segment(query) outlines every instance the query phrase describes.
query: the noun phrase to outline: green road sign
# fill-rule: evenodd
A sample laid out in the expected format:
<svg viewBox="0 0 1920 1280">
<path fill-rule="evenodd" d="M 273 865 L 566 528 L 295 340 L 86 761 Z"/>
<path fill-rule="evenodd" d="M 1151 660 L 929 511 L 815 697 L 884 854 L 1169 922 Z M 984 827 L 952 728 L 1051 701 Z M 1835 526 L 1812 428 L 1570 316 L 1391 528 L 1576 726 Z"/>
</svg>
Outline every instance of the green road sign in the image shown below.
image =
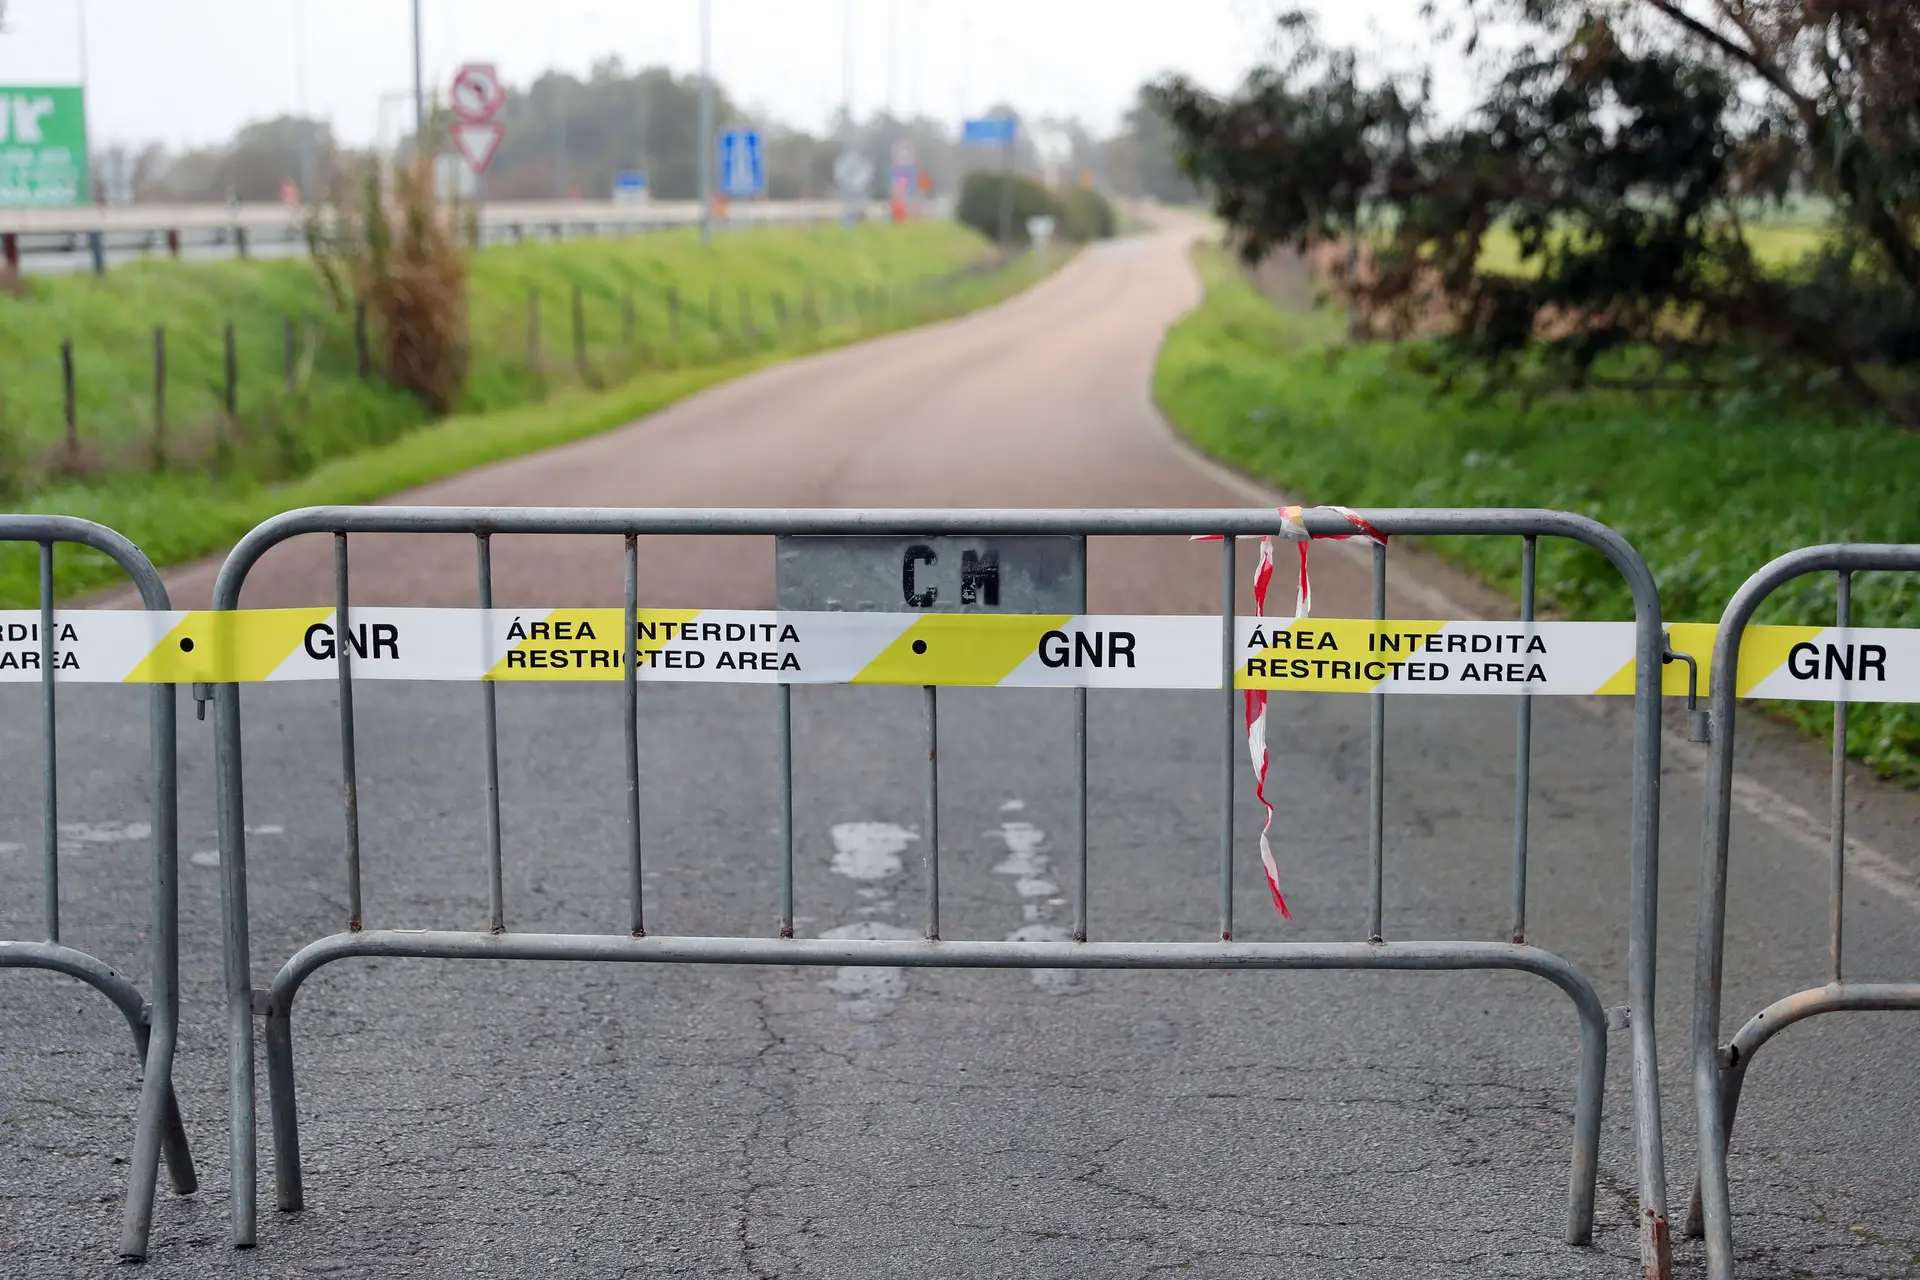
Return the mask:
<svg viewBox="0 0 1920 1280">
<path fill-rule="evenodd" d="M 85 204 L 91 199 L 83 93 L 80 87 L 0 87 L 0 207 L 53 207 Z"/>
</svg>

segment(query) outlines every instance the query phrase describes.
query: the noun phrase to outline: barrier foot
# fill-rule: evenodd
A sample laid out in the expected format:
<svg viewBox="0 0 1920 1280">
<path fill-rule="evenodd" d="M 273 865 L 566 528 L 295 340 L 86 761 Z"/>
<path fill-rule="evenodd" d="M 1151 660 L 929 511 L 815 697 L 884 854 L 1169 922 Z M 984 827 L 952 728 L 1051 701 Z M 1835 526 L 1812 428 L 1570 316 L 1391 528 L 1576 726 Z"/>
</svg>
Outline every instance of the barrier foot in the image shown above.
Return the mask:
<svg viewBox="0 0 1920 1280">
<path fill-rule="evenodd" d="M 1643 1224 L 1641 1246 L 1644 1273 L 1647 1280 L 1671 1280 L 1672 1273 L 1671 1250 L 1668 1218 L 1649 1209 L 1643 1210 L 1642 1219 Z"/>
<path fill-rule="evenodd" d="M 142 1023 L 136 1030 L 136 1047 L 144 1068 L 118 1255 L 125 1261 L 143 1261 L 147 1255 L 160 1161 L 164 1152 L 173 1186 L 183 1195 L 197 1190 L 197 1178 L 190 1155 L 171 1080 L 173 1037 L 163 1033 L 155 1044 L 150 1028 Z"/>
<path fill-rule="evenodd" d="M 1582 1246 L 1591 1244 L 1597 1178 L 1603 1096 L 1608 1045 L 1604 1012 L 1599 1009 L 1597 1000 L 1577 1004 L 1581 1014 L 1580 1054 L 1574 1118 L 1574 1149 L 1569 1186 L 1569 1210 L 1566 1240 L 1569 1245 Z"/>
<path fill-rule="evenodd" d="M 271 1131 L 273 1143 L 277 1206 L 281 1212 L 297 1212 L 305 1208 L 299 1161 L 299 1146 L 294 1086 L 290 1017 L 287 1010 L 270 1009 L 265 1019 L 265 1037 Z"/>
<path fill-rule="evenodd" d="M 176 1092 L 169 1080 L 166 1092 L 162 1149 L 169 1173 L 169 1181 L 175 1193 L 182 1196 L 194 1194 L 199 1188 L 197 1173 L 191 1155 Z"/>
</svg>

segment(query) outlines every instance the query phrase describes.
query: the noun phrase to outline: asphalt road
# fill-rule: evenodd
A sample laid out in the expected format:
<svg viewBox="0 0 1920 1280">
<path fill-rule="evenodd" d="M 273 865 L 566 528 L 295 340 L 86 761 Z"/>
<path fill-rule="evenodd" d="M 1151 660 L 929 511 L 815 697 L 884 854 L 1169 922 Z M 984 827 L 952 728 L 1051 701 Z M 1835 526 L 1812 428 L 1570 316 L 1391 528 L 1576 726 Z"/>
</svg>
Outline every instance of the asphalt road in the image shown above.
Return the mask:
<svg viewBox="0 0 1920 1280">
<path fill-rule="evenodd" d="M 1624 1277 L 1637 1273 L 1626 1035 L 1612 1037 L 1595 1245 L 1559 1244 L 1570 1144 L 1575 1024 L 1563 996 L 1517 975 L 991 973 L 356 961 L 310 981 L 294 1016 L 308 1210 L 279 1216 L 264 1173 L 260 1248 L 229 1250 L 210 731 L 182 707 L 185 1032 L 178 1077 L 205 1190 L 184 1202 L 162 1191 L 148 1272 L 156 1276 L 444 1275 Z M 414 502 L 616 505 L 1248 505 L 1255 497 L 1174 447 L 1151 408 L 1146 383 L 1160 335 L 1199 292 L 1176 233 L 1103 246 L 998 310 L 761 373 L 611 434 L 406 494 Z M 1750 1076 L 1734 1153 L 1739 1242 L 1751 1276 L 1912 1276 L 1920 1266 L 1920 1019 L 1857 1014 L 1820 1020 L 1780 1037 Z M 136 1076 L 116 1015 L 95 995 L 50 975 L 7 974 L 0 1039 L 0 1274 L 51 1278 L 110 1270 Z M 672 933 L 772 932 L 777 889 L 771 690 L 661 685 L 641 689 L 650 927 Z M 977 691 L 942 695 L 943 932 L 949 937 L 1057 936 L 1070 832 L 1069 699 L 1060 692 Z M 1102 693 L 1091 698 L 1093 936 L 1204 940 L 1213 928 L 1218 694 Z M 886 937 L 917 930 L 920 733 L 915 691 L 818 687 L 795 694 L 800 933 Z M 1389 705 L 1387 937 L 1504 937 L 1515 709 L 1504 699 L 1398 698 Z M 500 688 L 508 922 L 514 929 L 624 931 L 620 712 L 612 685 Z M 478 692 L 453 686 L 362 685 L 356 696 L 369 924 L 471 928 L 485 919 Z M 1624 1002 L 1629 707 L 1547 698 L 1537 702 L 1531 939 L 1573 959 L 1612 1005 Z M 1365 931 L 1366 702 L 1325 696 L 1276 703 L 1276 834 L 1296 923 L 1272 916 L 1251 847 L 1259 810 L 1241 787 L 1240 937 L 1358 939 Z M 305 942 L 343 927 L 337 728 L 324 685 L 245 691 L 256 983 Z M 1730 1017 L 1823 974 L 1825 757 L 1784 732 L 1750 736 L 1728 960 Z M 145 870 L 122 824 L 145 817 L 139 694 L 79 687 L 62 694 L 69 935 L 137 972 Z M 1697 753 L 1672 751 L 1666 771 L 1659 1022 L 1675 1223 L 1692 1164 L 1688 1044 L 1700 803 Z M 1919 806 L 1860 783 L 1848 953 L 1858 976 L 1909 976 L 1920 950 Z M 17 765 L 1 787 L 0 936 L 34 934 L 38 879 L 34 695 L 0 689 L 0 746 Z M 773 579 L 765 540 L 658 539 L 643 544 L 642 598 L 652 604 L 767 607 Z M 1217 548 L 1171 542 L 1095 542 L 1090 607 L 1104 611 L 1212 611 Z M 618 603 L 618 541 L 499 539 L 495 591 L 505 605 Z M 466 538 L 354 540 L 355 601 L 469 605 L 475 568 Z M 332 599 L 329 545 L 277 551 L 255 571 L 246 604 L 314 604 Z M 1498 604 L 1396 550 L 1390 610 L 1401 617 Z M 1315 550 L 1316 602 L 1330 616 L 1363 610 L 1366 580 L 1355 558 L 1331 546 Z M 173 575 L 177 601 L 205 604 L 213 574 L 205 565 Z M 1676 1272 L 1698 1272 L 1697 1248 L 1680 1243 Z"/>
</svg>

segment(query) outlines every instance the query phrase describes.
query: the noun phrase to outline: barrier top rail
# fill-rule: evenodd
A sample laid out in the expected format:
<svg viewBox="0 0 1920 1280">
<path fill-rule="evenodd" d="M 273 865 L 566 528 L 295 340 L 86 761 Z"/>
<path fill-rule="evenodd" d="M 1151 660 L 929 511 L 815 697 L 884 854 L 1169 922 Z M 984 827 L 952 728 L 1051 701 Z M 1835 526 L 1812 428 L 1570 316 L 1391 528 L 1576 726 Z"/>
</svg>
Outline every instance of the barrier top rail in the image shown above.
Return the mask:
<svg viewBox="0 0 1920 1280">
<path fill-rule="evenodd" d="M 279 541 L 309 533 L 386 533 L 545 534 L 558 532 L 613 535 L 780 534 L 1082 534 L 1090 536 L 1268 535 L 1277 533 L 1276 513 L 1270 508 L 1152 508 L 1088 510 L 1009 509 L 645 508 L 318 506 L 291 510 L 261 523 L 236 544 L 219 571 L 213 598 L 214 609 L 237 609 L 240 587 L 257 558 Z M 1657 587 L 1642 558 L 1619 533 L 1586 516 L 1550 509 L 1376 508 L 1358 512 L 1385 535 L 1531 535 L 1564 537 L 1596 548 L 1622 573 L 1635 602 L 1637 620 L 1660 620 Z M 1331 509 L 1307 508 L 1302 521 L 1311 537 L 1350 535 L 1353 526 Z M 1657 668 L 1658 643 L 1650 652 Z"/>
</svg>

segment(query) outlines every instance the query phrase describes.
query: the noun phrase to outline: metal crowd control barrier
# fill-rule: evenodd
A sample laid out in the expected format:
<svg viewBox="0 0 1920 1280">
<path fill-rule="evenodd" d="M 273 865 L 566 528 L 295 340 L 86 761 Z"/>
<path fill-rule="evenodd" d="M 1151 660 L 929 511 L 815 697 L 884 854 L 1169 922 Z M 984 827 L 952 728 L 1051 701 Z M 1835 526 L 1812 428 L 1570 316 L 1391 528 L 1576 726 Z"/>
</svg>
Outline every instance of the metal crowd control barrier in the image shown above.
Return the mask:
<svg viewBox="0 0 1920 1280">
<path fill-rule="evenodd" d="M 292 1004 L 305 980 L 325 965 L 354 956 L 833 966 L 1161 969 L 1517 970 L 1543 977 L 1570 997 L 1581 1024 L 1566 1241 L 1581 1245 L 1591 1238 L 1607 1038 L 1607 1015 L 1592 984 L 1568 960 L 1524 941 L 1529 706 L 1521 699 L 1512 938 L 1498 941 L 1382 940 L 1384 698 L 1374 694 L 1369 837 L 1371 907 L 1366 935 L 1351 942 L 1246 942 L 1233 940 L 1235 772 L 1244 749 L 1235 652 L 1236 537 L 1276 533 L 1272 510 L 1121 510 L 1117 511 L 455 508 L 348 507 L 293 510 L 256 527 L 232 551 L 217 577 L 214 608 L 236 610 L 249 571 L 270 547 L 301 534 L 333 535 L 339 635 L 348 623 L 348 541 L 350 534 L 464 533 L 475 537 L 480 605 L 491 605 L 490 540 L 497 535 L 605 535 L 625 539 L 625 644 L 630 655 L 636 647 L 637 535 L 1146 536 L 1220 535 L 1223 626 L 1218 938 L 1206 942 L 1088 940 L 1085 690 L 1076 690 L 1075 942 L 948 940 L 939 937 L 939 834 L 933 823 L 939 761 L 929 750 L 925 941 L 793 938 L 792 752 L 789 685 L 779 685 L 781 895 L 777 936 L 693 937 L 651 932 L 643 915 L 635 662 L 622 663 L 631 936 L 514 933 L 504 929 L 494 688 L 484 683 L 491 932 L 378 930 L 362 928 L 352 677 L 346 644 L 337 647 L 348 913 L 344 931 L 311 942 L 287 960 L 266 989 L 254 988 L 249 948 L 239 685 L 196 686 L 196 697 L 214 700 L 230 1051 L 234 1242 L 244 1247 L 256 1241 L 254 1018 L 263 1018 L 278 1208 L 303 1208 L 291 1033 Z M 1596 548 L 1619 570 L 1635 599 L 1637 663 L 1627 935 L 1642 1260 L 1648 1277 L 1666 1277 L 1669 1268 L 1654 1016 L 1661 667 L 1665 644 L 1655 583 L 1640 556 L 1621 536 L 1588 518 L 1547 510 L 1384 509 L 1357 513 L 1386 535 L 1504 535 L 1522 538 L 1529 617 L 1537 537 L 1562 537 Z M 1351 535 L 1347 516 L 1318 508 L 1303 516 L 1311 535 Z M 1375 614 L 1384 617 L 1386 548 L 1378 546 L 1373 563 Z M 927 689 L 929 747 L 937 742 L 935 690 Z"/>
<path fill-rule="evenodd" d="M 1842 964 L 1843 914 L 1846 863 L 1845 772 L 1848 702 L 1835 701 L 1831 766 L 1829 956 L 1828 983 L 1785 996 L 1750 1017 L 1725 1045 L 1719 1040 L 1739 662 L 1741 641 L 1756 610 L 1774 591 L 1805 574 L 1836 573 L 1838 629 L 1851 625 L 1851 578 L 1856 572 L 1920 570 L 1920 545 L 1833 544 L 1799 549 L 1774 560 L 1743 582 L 1726 609 L 1716 637 L 1711 680 L 1712 749 L 1707 785 L 1693 1036 L 1694 1086 L 1700 1134 L 1699 1170 L 1686 1225 L 1688 1236 L 1705 1236 L 1710 1280 L 1732 1280 L 1733 1262 L 1727 1153 L 1742 1087 L 1756 1051 L 1787 1027 L 1815 1015 L 1843 1011 L 1920 1010 L 1920 982 L 1862 983 L 1845 981 Z"/>
<path fill-rule="evenodd" d="M 147 557 L 128 540 L 106 527 L 78 518 L 49 515 L 0 515 L 0 542 L 38 544 L 40 597 L 37 630 L 44 749 L 43 832 L 46 941 L 0 941 L 0 967 L 49 969 L 78 979 L 104 994 L 127 1020 L 143 1070 L 119 1250 L 124 1259 L 146 1258 L 160 1159 L 164 1153 L 173 1187 L 180 1195 L 193 1194 L 198 1185 L 172 1081 L 178 1019 L 177 812 L 174 685 L 153 685 L 150 696 L 151 826 L 153 873 L 149 935 L 152 999 L 150 1003 L 130 980 L 98 958 L 60 942 L 59 881 L 60 874 L 53 566 L 56 543 L 88 546 L 111 557 L 134 581 L 148 610 L 168 610 L 166 587 Z"/>
</svg>

